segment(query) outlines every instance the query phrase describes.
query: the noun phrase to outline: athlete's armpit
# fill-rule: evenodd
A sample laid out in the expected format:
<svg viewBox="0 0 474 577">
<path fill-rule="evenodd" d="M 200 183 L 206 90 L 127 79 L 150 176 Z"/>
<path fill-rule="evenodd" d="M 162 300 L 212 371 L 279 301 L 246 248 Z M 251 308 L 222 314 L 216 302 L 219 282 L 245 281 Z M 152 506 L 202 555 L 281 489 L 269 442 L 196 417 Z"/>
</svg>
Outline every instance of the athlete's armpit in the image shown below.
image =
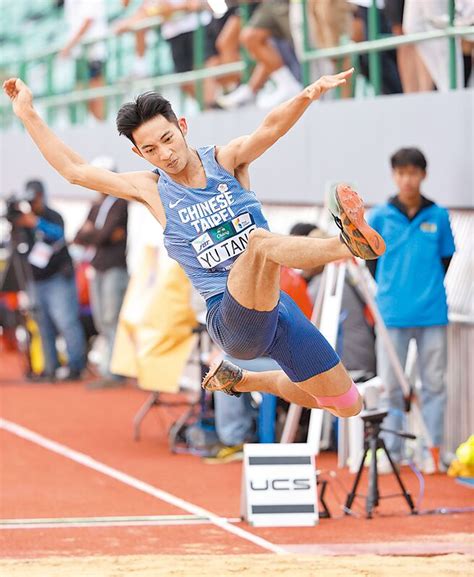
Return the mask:
<svg viewBox="0 0 474 577">
<path fill-rule="evenodd" d="M 151 191 L 156 189 L 157 176 L 150 171 L 145 172 L 117 173 L 85 163 L 75 165 L 68 180 L 73 184 L 85 187 L 105 194 L 110 195 L 127 200 L 133 200 L 140 201 L 145 191 Z"/>
<path fill-rule="evenodd" d="M 157 174 L 151 171 L 135 171 L 137 172 L 120 173 L 119 176 L 124 179 L 133 190 L 134 200 L 141 201 L 150 195 L 157 195 L 157 184 L 159 177 Z"/>
<path fill-rule="evenodd" d="M 216 147 L 216 160 L 229 174 L 233 175 L 245 189 L 250 190 L 249 164 L 236 164 L 236 153 L 235 146 L 238 146 L 239 142 L 247 138 L 247 136 L 242 136 L 230 142 L 229 145 Z"/>
<path fill-rule="evenodd" d="M 137 191 L 137 195 L 134 200 L 135 200 L 146 206 L 164 229 L 166 225 L 166 215 L 159 193 L 157 183 L 160 176 L 150 171 L 145 172 L 123 173 L 121 176 L 130 181 L 133 186 Z"/>
<path fill-rule="evenodd" d="M 218 161 L 228 170 L 226 165 L 231 166 L 233 170 L 241 166 L 249 164 L 258 158 L 269 148 L 275 143 L 278 137 L 274 133 L 274 131 L 263 125 L 250 135 L 242 136 L 231 141 L 220 149 L 220 155 L 223 160 Z"/>
</svg>

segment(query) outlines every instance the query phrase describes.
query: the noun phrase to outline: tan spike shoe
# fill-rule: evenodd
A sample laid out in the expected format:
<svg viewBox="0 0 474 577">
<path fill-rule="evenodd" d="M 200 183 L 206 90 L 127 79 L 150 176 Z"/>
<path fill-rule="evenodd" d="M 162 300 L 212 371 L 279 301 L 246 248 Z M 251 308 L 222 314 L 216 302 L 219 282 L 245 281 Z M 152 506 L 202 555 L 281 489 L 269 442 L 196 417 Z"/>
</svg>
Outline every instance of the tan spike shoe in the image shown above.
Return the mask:
<svg viewBox="0 0 474 577">
<path fill-rule="evenodd" d="M 202 383 L 202 388 L 211 392 L 220 391 L 232 396 L 239 396 L 242 394 L 235 390 L 234 386 L 242 380 L 243 376 L 243 370 L 227 360 L 223 360 L 211 367 L 208 373 Z"/>
</svg>

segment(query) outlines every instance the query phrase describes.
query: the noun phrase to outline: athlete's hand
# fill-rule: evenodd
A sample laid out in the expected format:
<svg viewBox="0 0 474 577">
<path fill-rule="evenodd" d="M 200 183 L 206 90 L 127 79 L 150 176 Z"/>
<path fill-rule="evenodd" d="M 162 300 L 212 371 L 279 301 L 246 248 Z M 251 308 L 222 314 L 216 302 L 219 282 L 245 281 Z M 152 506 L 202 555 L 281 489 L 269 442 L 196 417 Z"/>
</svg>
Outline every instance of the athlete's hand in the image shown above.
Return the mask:
<svg viewBox="0 0 474 577">
<path fill-rule="evenodd" d="M 307 96 L 312 100 L 316 100 L 322 96 L 325 93 L 346 83 L 347 79 L 351 77 L 354 71 L 354 67 L 350 69 L 335 75 L 329 75 L 323 76 L 305 89 Z"/>
<path fill-rule="evenodd" d="M 33 107 L 33 96 L 31 91 L 27 85 L 19 78 L 10 78 L 3 83 L 3 89 L 6 94 L 11 100 L 14 113 L 21 119 L 22 114 Z"/>
</svg>

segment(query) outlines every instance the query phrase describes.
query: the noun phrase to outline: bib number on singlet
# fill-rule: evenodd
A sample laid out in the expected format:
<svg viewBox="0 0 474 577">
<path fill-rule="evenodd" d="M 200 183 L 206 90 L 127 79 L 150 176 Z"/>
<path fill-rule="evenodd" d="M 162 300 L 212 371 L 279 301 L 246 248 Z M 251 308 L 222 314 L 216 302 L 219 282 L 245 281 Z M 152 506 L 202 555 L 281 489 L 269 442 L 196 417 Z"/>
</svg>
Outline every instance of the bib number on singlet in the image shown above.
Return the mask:
<svg viewBox="0 0 474 577">
<path fill-rule="evenodd" d="M 248 237 L 251 231 L 257 228 L 250 213 L 244 213 L 234 218 L 211 229 L 192 241 L 192 245 L 197 255 L 198 260 L 201 266 L 205 269 L 225 270 L 229 268 L 232 261 L 246 249 L 248 242 Z"/>
</svg>

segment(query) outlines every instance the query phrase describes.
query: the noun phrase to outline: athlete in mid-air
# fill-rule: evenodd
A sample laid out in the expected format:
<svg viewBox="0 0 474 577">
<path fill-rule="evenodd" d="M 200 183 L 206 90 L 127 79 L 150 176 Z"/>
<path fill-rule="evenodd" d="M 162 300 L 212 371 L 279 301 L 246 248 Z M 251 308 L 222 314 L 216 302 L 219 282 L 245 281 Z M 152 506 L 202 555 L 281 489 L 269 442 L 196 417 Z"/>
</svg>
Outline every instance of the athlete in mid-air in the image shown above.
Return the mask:
<svg viewBox="0 0 474 577">
<path fill-rule="evenodd" d="M 266 355 L 275 360 L 283 370 L 259 373 L 244 371 L 227 361 L 214 365 L 202 385 L 209 390 L 222 390 L 229 394 L 253 391 L 269 392 L 309 408 L 325 408 L 339 416 L 353 416 L 361 410 L 362 402 L 356 388 L 337 355 L 321 334 L 301 312 L 292 299 L 280 290 L 280 266 L 302 269 L 312 268 L 355 255 L 365 259 L 377 259 L 385 250 L 384 240 L 364 221 L 363 205 L 359 196 L 347 185 L 339 185 L 334 192 L 332 212 L 341 231 L 340 237 L 325 239 L 283 236 L 270 232 L 259 201 L 250 189 L 248 166 L 287 133 L 310 105 L 324 93 L 345 83 L 352 74 L 352 69 L 333 76 L 324 76 L 304 89 L 300 94 L 272 110 L 252 134 L 237 138 L 222 146 L 208 146 L 196 149 L 189 147 L 186 140 L 188 127 L 185 119 L 176 117 L 169 102 L 156 92 L 145 93 L 120 108 L 117 117 L 117 131 L 131 141 L 133 151 L 156 167 L 153 171 L 115 173 L 90 165 L 56 136 L 35 111 L 31 90 L 19 79 L 13 78 L 4 82 L 4 90 L 11 100 L 14 111 L 45 158 L 55 170 L 71 183 L 118 197 L 141 202 L 146 205 L 163 227 L 165 245 L 170 256 L 181 265 L 191 281 L 207 302 L 207 327 L 212 338 L 225 352 L 238 359 L 251 359 Z"/>
</svg>

